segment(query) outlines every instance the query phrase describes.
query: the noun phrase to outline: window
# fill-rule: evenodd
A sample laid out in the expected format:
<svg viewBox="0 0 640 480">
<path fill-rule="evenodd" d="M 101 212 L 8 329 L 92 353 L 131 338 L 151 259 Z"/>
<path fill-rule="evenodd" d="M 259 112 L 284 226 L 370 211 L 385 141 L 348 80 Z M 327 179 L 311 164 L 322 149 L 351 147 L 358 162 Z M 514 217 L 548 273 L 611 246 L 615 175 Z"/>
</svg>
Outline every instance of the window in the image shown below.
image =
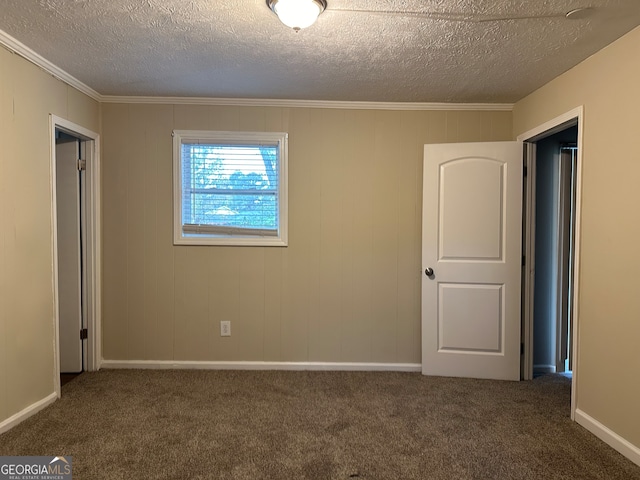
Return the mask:
<svg viewBox="0 0 640 480">
<path fill-rule="evenodd" d="M 173 131 L 174 159 L 174 244 L 209 245 L 261 245 L 287 246 L 287 133 L 190 131 Z"/>
</svg>

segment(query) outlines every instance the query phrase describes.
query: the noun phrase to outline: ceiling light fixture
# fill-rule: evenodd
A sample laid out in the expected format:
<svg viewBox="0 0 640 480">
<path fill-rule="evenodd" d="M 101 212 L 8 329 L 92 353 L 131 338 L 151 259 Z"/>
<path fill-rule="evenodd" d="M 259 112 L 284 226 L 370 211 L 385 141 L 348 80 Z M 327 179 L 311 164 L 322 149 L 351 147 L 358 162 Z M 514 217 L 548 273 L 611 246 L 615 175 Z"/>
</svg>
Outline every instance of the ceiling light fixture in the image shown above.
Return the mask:
<svg viewBox="0 0 640 480">
<path fill-rule="evenodd" d="M 293 29 L 297 32 L 301 29 L 309 27 L 315 22 L 317 18 L 325 9 L 327 5 L 326 0 L 267 0 L 266 2 L 270 9 L 273 10 L 283 24 Z"/>
</svg>

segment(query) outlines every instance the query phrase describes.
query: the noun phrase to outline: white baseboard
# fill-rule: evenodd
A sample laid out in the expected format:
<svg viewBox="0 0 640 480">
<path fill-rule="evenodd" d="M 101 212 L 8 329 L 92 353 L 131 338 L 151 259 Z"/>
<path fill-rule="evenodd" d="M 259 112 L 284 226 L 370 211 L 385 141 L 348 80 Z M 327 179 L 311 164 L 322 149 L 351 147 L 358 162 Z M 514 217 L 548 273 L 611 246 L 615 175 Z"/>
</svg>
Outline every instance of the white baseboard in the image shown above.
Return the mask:
<svg viewBox="0 0 640 480">
<path fill-rule="evenodd" d="M 0 434 L 5 432 L 42 410 L 56 401 L 58 397 L 55 391 L 43 399 L 33 404 L 12 416 L 0 423 Z"/>
<path fill-rule="evenodd" d="M 278 370 L 299 371 L 303 370 L 320 371 L 387 371 L 410 372 L 421 372 L 421 364 L 403 363 L 348 363 L 312 362 L 254 362 L 178 361 L 134 361 L 102 360 L 100 368 L 109 369 L 187 369 L 210 370 Z"/>
<path fill-rule="evenodd" d="M 640 448 L 634 445 L 599 422 L 584 412 L 576 408 L 575 415 L 575 421 L 597 437 L 639 466 L 640 466 Z"/>
<path fill-rule="evenodd" d="M 553 365 L 534 365 L 533 368 L 533 372 L 537 374 L 557 373 L 556 372 L 556 367 Z"/>
</svg>

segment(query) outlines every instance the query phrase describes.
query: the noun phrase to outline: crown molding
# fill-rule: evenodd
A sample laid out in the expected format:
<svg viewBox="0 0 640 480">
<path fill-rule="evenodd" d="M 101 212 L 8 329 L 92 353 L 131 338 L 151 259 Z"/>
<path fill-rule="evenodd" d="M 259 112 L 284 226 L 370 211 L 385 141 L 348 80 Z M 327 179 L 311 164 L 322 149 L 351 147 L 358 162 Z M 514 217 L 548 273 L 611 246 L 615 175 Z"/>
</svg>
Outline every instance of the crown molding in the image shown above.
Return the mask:
<svg viewBox="0 0 640 480">
<path fill-rule="evenodd" d="M 22 43 L 0 29 L 0 45 L 19 55 L 55 77 L 97 101 L 103 103 L 152 104 L 229 106 L 296 108 L 316 108 L 366 110 L 445 111 L 512 111 L 515 104 L 507 103 L 442 103 L 420 102 L 374 102 L 274 99 L 229 98 L 157 96 L 124 96 L 102 95 L 40 55 Z"/>
<path fill-rule="evenodd" d="M 420 102 L 370 102 L 348 101 L 303 100 L 283 99 L 262 99 L 193 97 L 113 96 L 107 95 L 100 98 L 103 103 L 152 104 L 191 105 L 226 106 L 265 107 L 295 108 L 319 108 L 365 110 L 403 110 L 424 111 L 431 110 L 464 111 L 512 111 L 515 104 L 499 103 L 442 103 Z"/>
<path fill-rule="evenodd" d="M 22 43 L 5 32 L 0 29 L 0 44 L 34 64 L 55 77 L 97 101 L 101 101 L 102 96 L 97 92 L 85 84 L 43 57 Z"/>
</svg>

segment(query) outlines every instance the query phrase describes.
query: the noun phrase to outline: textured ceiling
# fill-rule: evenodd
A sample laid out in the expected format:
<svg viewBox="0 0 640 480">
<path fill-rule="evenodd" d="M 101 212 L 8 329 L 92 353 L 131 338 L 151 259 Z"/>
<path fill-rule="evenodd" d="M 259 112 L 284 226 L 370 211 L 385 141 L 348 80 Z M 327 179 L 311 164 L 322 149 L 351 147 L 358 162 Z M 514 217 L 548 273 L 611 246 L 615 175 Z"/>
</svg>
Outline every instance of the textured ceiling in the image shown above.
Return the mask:
<svg viewBox="0 0 640 480">
<path fill-rule="evenodd" d="M 328 8 L 310 28 L 297 33 L 282 25 L 262 0 L 3 0 L 0 18 L 0 29 L 103 95 L 220 97 L 245 98 L 404 102 L 515 102 L 640 24 L 640 0 L 328 0 Z M 563 14 L 578 7 L 593 7 L 586 19 L 567 20 Z"/>
</svg>

